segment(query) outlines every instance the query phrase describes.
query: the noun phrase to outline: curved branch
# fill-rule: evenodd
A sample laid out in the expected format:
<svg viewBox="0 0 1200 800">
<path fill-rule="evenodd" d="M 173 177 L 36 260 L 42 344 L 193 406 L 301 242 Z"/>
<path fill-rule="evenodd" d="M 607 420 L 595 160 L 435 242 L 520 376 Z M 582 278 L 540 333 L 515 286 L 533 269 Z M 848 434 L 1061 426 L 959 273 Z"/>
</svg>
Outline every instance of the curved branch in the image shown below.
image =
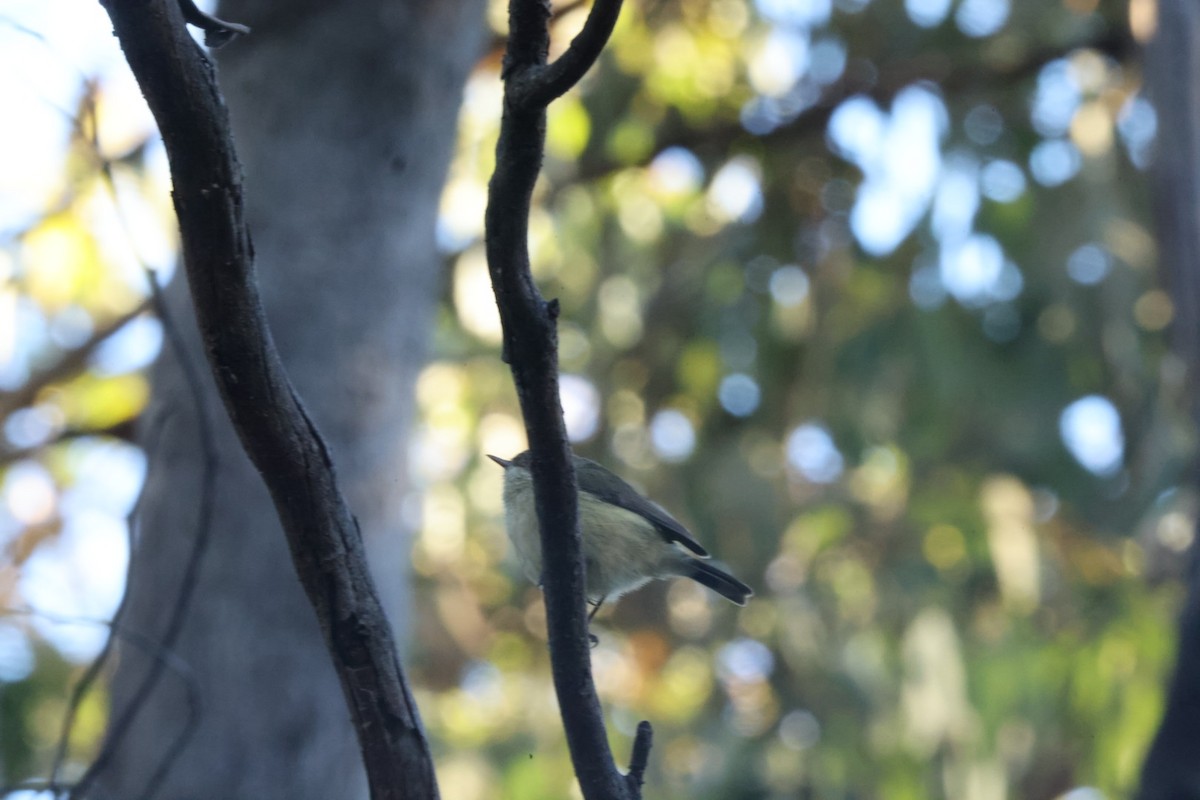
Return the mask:
<svg viewBox="0 0 1200 800">
<path fill-rule="evenodd" d="M 542 0 L 510 0 L 510 36 L 505 61 L 505 102 L 486 214 L 486 246 L 489 268 L 504 331 L 504 358 L 511 366 L 532 453 L 531 468 L 543 556 L 543 581 L 553 678 L 572 762 L 584 797 L 588 800 L 637 800 L 650 744 L 650 723 L 640 725 L 630 776 L 622 775 L 614 763 L 591 670 L 585 602 L 585 574 L 578 514 L 578 494 L 559 396 L 556 327 L 558 303 L 544 301 L 531 276 L 528 246 L 528 223 L 533 188 L 540 170 L 544 149 L 547 96 L 527 95 L 526 76 L 537 75 L 544 64 L 549 40 L 549 6 Z M 578 70 L 597 41 L 592 33 L 563 69 Z M 597 0 L 615 14 L 618 0 Z M 606 22 L 591 25 L 594 32 Z"/>
<path fill-rule="evenodd" d="M 162 133 L 169 160 L 188 281 L 208 360 L 224 403 L 243 446 L 267 484 L 286 535 L 298 577 L 313 607 L 337 671 L 362 750 L 372 798 L 376 800 L 427 800 L 438 795 L 432 760 L 416 706 L 400 668 L 390 629 L 368 571 L 361 535 L 338 487 L 329 450 L 289 382 L 267 327 L 253 272 L 253 250 L 244 216 L 241 169 L 233 149 L 226 108 L 218 90 L 212 65 L 187 32 L 176 0 L 103 0 L 121 45 Z"/>
<path fill-rule="evenodd" d="M 519 74 L 510 85 L 511 100 L 523 108 L 545 107 L 578 83 L 598 58 L 612 34 L 620 12 L 622 0 L 595 0 L 582 29 L 560 57 L 548 65 Z"/>
</svg>

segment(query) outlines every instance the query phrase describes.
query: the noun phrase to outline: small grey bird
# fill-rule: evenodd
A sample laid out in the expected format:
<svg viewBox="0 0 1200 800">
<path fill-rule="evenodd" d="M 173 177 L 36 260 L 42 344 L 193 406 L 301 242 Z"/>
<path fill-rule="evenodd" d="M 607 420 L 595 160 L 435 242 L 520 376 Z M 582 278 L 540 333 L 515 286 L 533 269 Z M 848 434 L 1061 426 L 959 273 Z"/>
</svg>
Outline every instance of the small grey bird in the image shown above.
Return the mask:
<svg viewBox="0 0 1200 800">
<path fill-rule="evenodd" d="M 594 605 L 589 620 L 606 600 L 614 599 L 655 579 L 679 576 L 691 578 L 740 606 L 753 594 L 752 589 L 720 568 L 698 559 L 710 556 L 683 525 L 612 472 L 593 461 L 577 456 L 572 456 L 579 490 L 579 517 L 586 568 L 588 601 Z M 523 569 L 532 582 L 540 586 L 542 578 L 541 547 L 530 468 L 531 454 L 525 450 L 510 461 L 493 455 L 488 457 L 504 468 L 504 502 L 507 531 Z"/>
</svg>

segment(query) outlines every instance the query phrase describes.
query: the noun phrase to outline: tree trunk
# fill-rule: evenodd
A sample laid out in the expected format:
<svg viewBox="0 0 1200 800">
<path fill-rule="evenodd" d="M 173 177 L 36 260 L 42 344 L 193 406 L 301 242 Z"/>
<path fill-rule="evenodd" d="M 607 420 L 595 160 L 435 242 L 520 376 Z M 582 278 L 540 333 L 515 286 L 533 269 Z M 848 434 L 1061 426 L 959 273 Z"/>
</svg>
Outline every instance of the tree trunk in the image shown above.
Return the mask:
<svg viewBox="0 0 1200 800">
<path fill-rule="evenodd" d="M 439 286 L 439 262 L 433 242 L 438 201 L 453 143 L 462 85 L 483 44 L 480 0 L 326 3 L 249 0 L 225 3 L 220 16 L 250 25 L 253 33 L 222 50 L 217 61 L 246 175 L 247 213 L 254 235 L 261 286 L 273 334 L 296 388 L 331 445 L 347 498 L 361 526 L 381 593 L 402 638 L 408 558 L 399 513 L 406 482 L 404 448 L 412 412 L 411 387 L 424 356 Z M 299 587 L 272 504 L 237 442 L 206 372 L 182 279 L 171 286 L 169 304 L 204 385 L 204 404 L 217 424 L 213 445 L 220 457 L 208 547 L 202 556 L 197 588 L 171 656 L 186 665 L 201 719 L 155 796 L 162 798 L 349 798 L 366 796 L 366 785 L 349 715 L 310 607 Z M 144 428 L 151 461 L 137 532 L 124 628 L 158 641 L 162 638 L 195 537 L 205 457 L 189 390 L 177 359 L 167 348 L 153 374 L 155 393 Z M 189 681 L 168 670 L 98 776 L 96 797 L 138 798 L 187 724 Z M 112 691 L 114 720 L 132 700 L 154 659 L 123 645 Z"/>
</svg>

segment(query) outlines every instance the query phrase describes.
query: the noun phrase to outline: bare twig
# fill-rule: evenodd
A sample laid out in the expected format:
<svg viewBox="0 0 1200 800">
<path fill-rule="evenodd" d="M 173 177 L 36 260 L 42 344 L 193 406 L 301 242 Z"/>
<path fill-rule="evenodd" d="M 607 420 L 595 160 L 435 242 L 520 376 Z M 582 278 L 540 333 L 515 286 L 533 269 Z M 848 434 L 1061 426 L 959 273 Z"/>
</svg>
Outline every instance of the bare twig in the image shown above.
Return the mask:
<svg viewBox="0 0 1200 800">
<path fill-rule="evenodd" d="M 134 319 L 150 308 L 151 300 L 147 299 L 136 307 L 98 329 L 81 345 L 65 352 L 54 364 L 33 376 L 13 392 L 0 393 L 0 418 L 7 417 L 14 412 L 35 402 L 39 393 L 46 387 L 73 377 L 85 368 L 88 360 L 101 345 Z"/>
<path fill-rule="evenodd" d="M 191 547 L 180 583 L 178 592 L 160 641 L 161 648 L 170 654 L 176 644 L 192 601 L 204 554 L 207 550 L 211 533 L 218 458 L 213 442 L 213 424 L 204 401 L 201 377 L 163 300 L 161 289 L 153 273 L 147 270 L 153 299 L 168 342 L 181 367 L 196 417 L 197 442 L 202 456 L 202 466 L 197 513 Z M 162 677 L 164 661 L 156 660 L 144 676 L 127 705 L 111 723 L 101 751 L 71 793 L 71 798 L 82 797 L 115 754 L 122 740 Z M 180 750 L 178 742 L 155 773 L 142 796 L 146 797 L 151 794 Z M 120 611 L 125 610 L 123 598 Z"/>
<path fill-rule="evenodd" d="M 105 0 L 106 7 L 127 58 L 161 130 L 167 150 L 189 284 L 205 348 L 220 394 L 245 450 L 265 480 L 286 534 L 297 574 L 313 606 L 344 691 L 362 751 L 373 799 L 436 798 L 437 788 L 430 752 L 416 707 L 398 662 L 392 635 L 367 568 L 362 539 L 337 484 L 331 455 L 289 382 L 268 331 L 253 273 L 253 252 L 244 216 L 241 170 L 232 146 L 227 115 L 209 60 L 189 37 L 177 3 L 164 0 Z"/>
<path fill-rule="evenodd" d="M 107 438 L 132 443 L 134 439 L 134 429 L 137 417 L 119 421 L 112 425 L 99 428 L 68 428 L 60 431 L 48 440 L 28 447 L 10 448 L 0 445 L 0 468 L 20 460 L 35 457 L 50 447 L 83 438 Z"/>
<path fill-rule="evenodd" d="M 649 721 L 641 721 L 637 728 L 631 752 L 630 766 L 626 778 L 632 792 L 636 792 L 635 796 L 640 796 L 640 789 L 644 782 L 644 773 L 648 763 L 649 753 L 652 745 L 653 731 Z"/>
<path fill-rule="evenodd" d="M 57 791 L 59 775 L 68 754 L 75 721 L 80 705 L 102 670 L 112 652 L 116 634 L 121 628 L 127 607 L 128 593 L 127 587 L 114 613 L 111 623 L 112 632 L 95 658 L 91 662 L 73 688 L 67 706 L 49 776 L 49 789 Z M 128 547 L 130 558 L 126 568 L 125 583 L 128 588 L 130 571 L 135 542 L 133 531 L 134 521 L 145 490 L 144 485 L 142 491 L 126 518 Z M 147 453 L 151 451 L 153 443 L 157 442 L 157 435 L 162 429 L 155 425 L 147 439 Z"/>
<path fill-rule="evenodd" d="M 197 727 L 202 710 L 198 683 L 189 665 L 160 643 L 122 626 L 116 616 L 111 620 L 66 617 L 30 608 L 6 608 L 2 613 L 35 616 L 59 623 L 85 623 L 108 627 L 111 632 L 109 642 L 114 638 L 119 638 L 146 654 L 164 669 L 175 674 L 183 686 L 187 704 L 187 715 L 182 729 L 172 744 L 172 751 L 181 748 Z M 24 781 L 20 785 L 0 787 L 0 797 L 22 790 L 49 791 L 56 797 L 66 790 L 74 795 L 79 785 L 64 785 L 56 778 L 61 766 L 57 757 L 51 775 L 47 780 Z M 81 698 L 87 687 L 81 681 L 75 689 Z M 148 798 L 147 794 L 143 793 L 142 798 Z"/>
<path fill-rule="evenodd" d="M 505 102 L 486 216 L 486 246 L 490 272 L 504 331 L 504 356 L 511 366 L 529 440 L 544 567 L 543 576 L 553 678 L 575 772 L 586 800 L 639 798 L 641 777 L 649 751 L 650 725 L 643 722 L 635 751 L 633 778 L 620 774 L 613 760 L 592 675 L 586 622 L 585 585 L 575 479 L 559 398 L 556 331 L 557 301 L 545 302 L 532 279 L 528 251 L 528 223 L 532 192 L 543 158 L 547 104 L 579 79 L 599 54 L 616 19 L 621 0 L 596 0 L 583 31 L 557 64 L 547 67 L 550 8 L 544 0 L 510 0 L 510 35 L 504 64 Z"/>
<path fill-rule="evenodd" d="M 202 560 L 208 547 L 219 459 L 213 441 L 213 424 L 204 400 L 201 378 L 166 303 L 156 273 L 143 261 L 141 266 L 150 290 L 150 298 L 162 326 L 169 347 L 180 365 L 195 416 L 198 451 L 201 455 L 201 473 L 196 521 L 182 579 L 161 644 L 163 651 L 171 653 L 180 634 L 193 596 Z M 101 771 L 160 679 L 165 661 L 156 659 L 132 699 L 110 727 L 108 737 L 101 752 L 72 792 L 81 794 Z M 78 705 L 99 673 L 111 652 L 113 641 L 111 636 L 72 692 L 49 782 L 54 786 L 67 751 Z M 198 700 L 189 694 L 189 722 L 175 739 L 142 793 L 141 798 L 151 798 L 192 735 L 199 716 Z M 126 589 L 113 619 L 114 629 L 123 619 L 126 610 L 135 543 L 134 528 L 144 492 L 146 487 L 127 517 L 130 559 L 126 575 Z M 121 209 L 111 163 L 99 158 L 100 170 L 126 236 L 133 243 L 133 231 Z M 154 443 L 170 415 L 152 421 L 146 437 L 147 458 L 154 458 Z M 99 143 L 94 137 L 89 142 L 98 157 Z"/>
</svg>

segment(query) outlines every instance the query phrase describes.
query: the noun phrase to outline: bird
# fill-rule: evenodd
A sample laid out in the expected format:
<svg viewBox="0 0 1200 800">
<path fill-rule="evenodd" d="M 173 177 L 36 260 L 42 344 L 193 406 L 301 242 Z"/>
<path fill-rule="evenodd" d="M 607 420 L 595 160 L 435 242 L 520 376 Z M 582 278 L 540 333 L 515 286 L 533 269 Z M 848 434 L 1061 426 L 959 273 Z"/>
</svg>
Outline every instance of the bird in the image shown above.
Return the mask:
<svg viewBox="0 0 1200 800">
<path fill-rule="evenodd" d="M 604 602 L 614 600 L 656 579 L 686 576 L 742 607 L 753 594 L 753 589 L 721 568 L 706 561 L 710 554 L 681 523 L 614 473 L 594 461 L 572 455 L 578 488 L 580 529 L 586 569 L 586 598 L 593 608 L 587 619 L 591 620 Z M 504 499 L 506 529 L 524 573 L 539 587 L 542 583 L 541 543 L 534 499 L 530 451 L 526 450 L 509 460 L 491 454 L 487 456 L 504 469 Z"/>
</svg>

